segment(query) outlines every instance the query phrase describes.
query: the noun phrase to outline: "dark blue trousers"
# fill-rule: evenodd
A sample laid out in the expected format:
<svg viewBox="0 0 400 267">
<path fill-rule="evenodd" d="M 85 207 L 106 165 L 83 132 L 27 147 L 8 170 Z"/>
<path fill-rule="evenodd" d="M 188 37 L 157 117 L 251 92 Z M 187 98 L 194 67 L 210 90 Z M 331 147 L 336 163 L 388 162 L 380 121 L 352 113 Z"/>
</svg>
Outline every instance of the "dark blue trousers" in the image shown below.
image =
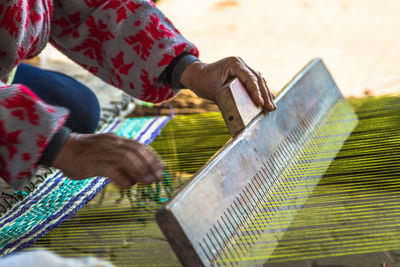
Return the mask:
<svg viewBox="0 0 400 267">
<path fill-rule="evenodd" d="M 52 105 L 61 106 L 66 108 L 71 112 L 65 125 L 70 128 L 73 132 L 84 133 L 93 133 L 98 125 L 100 117 L 100 106 L 96 96 L 87 86 L 68 76 L 57 72 L 45 70 L 27 64 L 21 63 L 17 69 L 13 83 L 17 83 L 26 85 L 46 103 Z"/>
</svg>

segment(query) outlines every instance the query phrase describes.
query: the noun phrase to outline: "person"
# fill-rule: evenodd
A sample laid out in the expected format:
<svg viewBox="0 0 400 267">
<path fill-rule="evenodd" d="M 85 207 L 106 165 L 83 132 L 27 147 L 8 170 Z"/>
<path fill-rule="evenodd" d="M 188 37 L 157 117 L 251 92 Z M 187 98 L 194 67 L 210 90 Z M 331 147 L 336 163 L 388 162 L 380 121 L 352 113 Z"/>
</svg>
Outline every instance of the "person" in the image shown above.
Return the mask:
<svg viewBox="0 0 400 267">
<path fill-rule="evenodd" d="M 141 100 L 157 103 L 167 100 L 177 94 L 181 88 L 188 88 L 204 99 L 214 100 L 216 91 L 232 77 L 239 77 L 255 104 L 269 111 L 274 110 L 273 95 L 267 86 L 265 79 L 238 57 L 229 57 L 210 64 L 200 61 L 196 47 L 185 38 L 150 0 L 9 0 L 0 2 L 0 176 L 16 189 L 28 182 L 39 163 L 58 168 L 72 179 L 82 179 L 95 176 L 107 176 L 120 187 L 125 188 L 138 183 L 149 184 L 162 179 L 163 163 L 151 150 L 135 141 L 122 138 L 112 134 L 92 134 L 98 121 L 99 106 L 94 96 L 82 86 L 63 74 L 36 69 L 20 63 L 22 59 L 37 56 L 48 42 L 70 58 L 108 83 Z M 80 120 L 89 122 L 78 125 Z"/>
</svg>

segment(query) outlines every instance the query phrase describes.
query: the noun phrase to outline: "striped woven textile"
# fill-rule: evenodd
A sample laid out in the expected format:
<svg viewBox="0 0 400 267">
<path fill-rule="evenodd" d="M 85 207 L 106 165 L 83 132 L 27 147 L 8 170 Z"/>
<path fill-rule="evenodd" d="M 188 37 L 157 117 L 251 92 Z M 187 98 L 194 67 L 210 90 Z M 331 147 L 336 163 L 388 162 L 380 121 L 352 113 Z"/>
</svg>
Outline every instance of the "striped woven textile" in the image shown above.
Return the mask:
<svg viewBox="0 0 400 267">
<path fill-rule="evenodd" d="M 54 170 L 51 174 L 47 176 L 43 183 L 39 184 L 32 193 L 16 204 L 0 217 L 0 256 L 4 256 L 29 246 L 48 232 L 61 224 L 75 213 L 92 199 L 103 187 L 109 183 L 109 180 L 103 177 L 96 177 L 78 181 L 67 178 L 59 170 Z M 148 144 L 152 142 L 172 116 L 160 116 L 158 117 L 132 118 L 126 119 L 114 119 L 110 122 L 104 125 L 99 132 L 106 133 L 112 132 L 123 137 L 134 139 L 144 144 Z"/>
</svg>

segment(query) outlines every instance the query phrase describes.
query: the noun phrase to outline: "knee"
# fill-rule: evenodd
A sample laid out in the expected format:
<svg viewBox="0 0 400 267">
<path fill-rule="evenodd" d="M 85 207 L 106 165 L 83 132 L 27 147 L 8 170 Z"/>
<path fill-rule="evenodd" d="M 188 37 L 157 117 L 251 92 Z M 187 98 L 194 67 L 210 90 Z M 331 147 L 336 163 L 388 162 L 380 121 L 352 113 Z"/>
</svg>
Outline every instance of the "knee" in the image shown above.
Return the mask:
<svg viewBox="0 0 400 267">
<path fill-rule="evenodd" d="M 93 133 L 97 128 L 100 118 L 100 104 L 95 94 L 85 85 L 79 82 L 73 78 L 64 74 L 58 72 L 40 69 L 36 67 L 21 63 L 18 67 L 14 82 L 25 84 L 44 101 L 51 105 L 61 106 L 67 108 L 70 112 L 69 118 L 67 120 L 66 124 L 73 132 L 84 133 Z"/>
<path fill-rule="evenodd" d="M 85 93 L 84 100 L 79 107 L 75 107 L 74 109 L 70 110 L 70 114 L 66 124 L 73 132 L 83 133 L 87 134 L 94 133 L 98 126 L 100 119 L 101 108 L 98 100 L 95 94 L 92 91 L 88 90 Z"/>
</svg>

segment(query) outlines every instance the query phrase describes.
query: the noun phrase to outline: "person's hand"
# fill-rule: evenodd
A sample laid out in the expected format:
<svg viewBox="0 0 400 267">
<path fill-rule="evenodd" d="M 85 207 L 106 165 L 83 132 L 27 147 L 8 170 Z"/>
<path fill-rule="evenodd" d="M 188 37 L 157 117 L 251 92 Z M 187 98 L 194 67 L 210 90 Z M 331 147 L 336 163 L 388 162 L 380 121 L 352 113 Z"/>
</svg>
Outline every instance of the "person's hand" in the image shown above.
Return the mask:
<svg viewBox="0 0 400 267">
<path fill-rule="evenodd" d="M 121 188 L 127 188 L 137 183 L 150 184 L 156 181 L 160 181 L 162 177 L 164 166 L 158 156 L 145 146 L 133 140 L 126 139 L 112 134 L 83 134 L 71 133 L 53 162 L 53 166 L 62 170 L 66 176 L 78 180 L 98 176 L 104 176 L 109 178 Z"/>
<path fill-rule="evenodd" d="M 200 61 L 197 61 L 189 65 L 182 74 L 180 80 L 181 84 L 187 88 L 192 90 L 199 96 L 215 102 L 215 96 L 218 90 L 230 79 L 236 77 L 241 81 L 246 88 L 251 98 L 256 105 L 261 107 L 268 111 L 271 111 L 277 109 L 273 101 L 274 97 L 273 93 L 268 88 L 265 80 L 260 73 L 253 70 L 245 64 L 243 60 L 237 57 L 229 57 L 211 64 L 207 64 Z"/>
</svg>

